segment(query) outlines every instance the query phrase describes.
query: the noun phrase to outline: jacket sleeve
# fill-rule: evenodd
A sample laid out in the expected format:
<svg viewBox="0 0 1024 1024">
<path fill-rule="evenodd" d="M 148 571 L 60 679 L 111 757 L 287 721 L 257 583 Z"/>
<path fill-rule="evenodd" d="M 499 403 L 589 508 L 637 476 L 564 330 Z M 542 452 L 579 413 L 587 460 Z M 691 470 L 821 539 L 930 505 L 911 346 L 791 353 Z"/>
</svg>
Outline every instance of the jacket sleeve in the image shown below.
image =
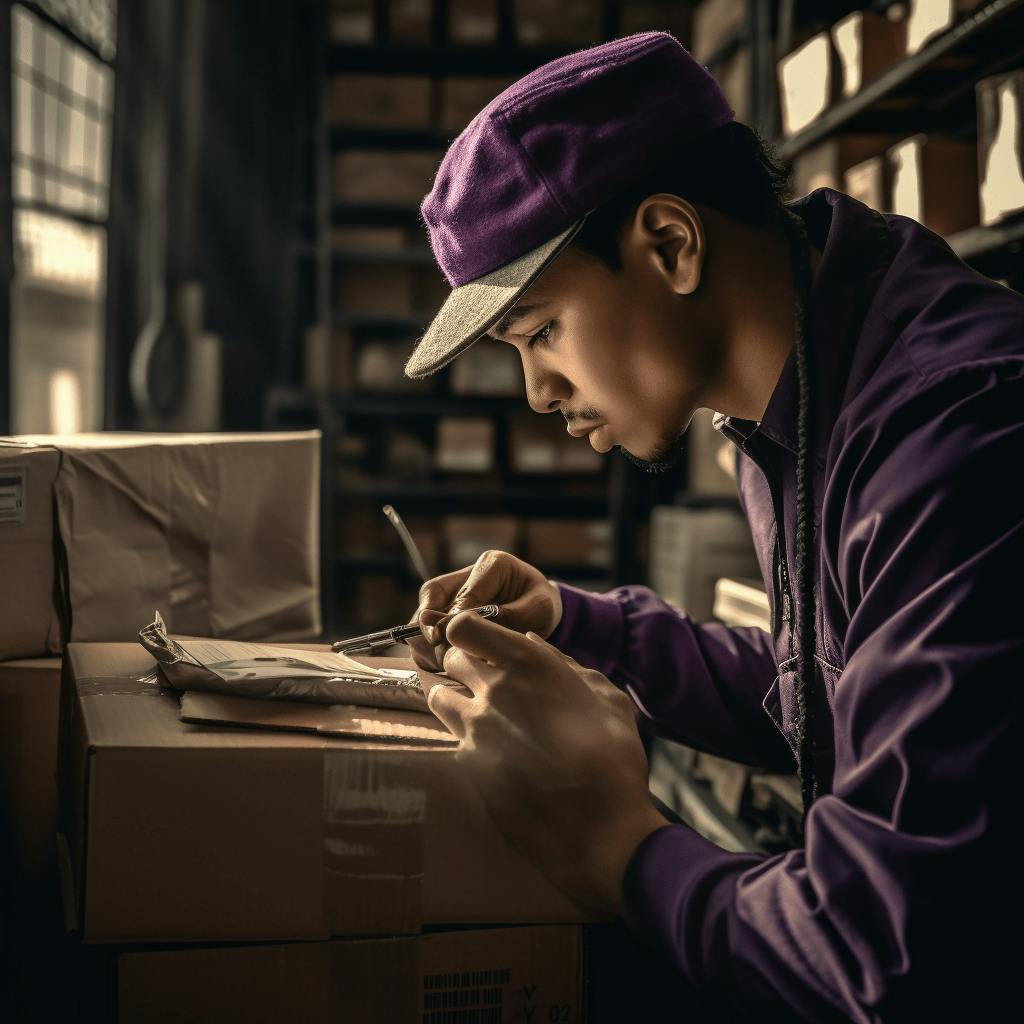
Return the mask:
<svg viewBox="0 0 1024 1024">
<path fill-rule="evenodd" d="M 1008 360 L 932 377 L 883 419 L 861 426 L 844 449 L 846 487 L 823 531 L 839 530 L 837 573 L 850 615 L 842 671 L 835 681 L 833 703 L 836 762 L 831 793 L 818 797 L 808 813 L 803 847 L 773 856 L 726 853 L 679 824 L 658 829 L 639 845 L 627 867 L 622 894 L 626 923 L 666 952 L 698 987 L 767 1011 L 783 1003 L 793 1020 L 956 1020 L 955 1001 L 970 1000 L 977 1012 L 994 982 L 1019 976 L 1005 931 L 1020 922 L 1022 884 L 1016 840 L 1024 642 L 1019 588 L 1024 577 L 1024 500 L 1019 478 L 1024 441 L 1024 369 Z"/>
<path fill-rule="evenodd" d="M 792 772 L 796 767 L 790 748 L 761 705 L 778 671 L 770 635 L 757 627 L 730 627 L 720 623 L 695 623 L 685 612 L 670 605 L 646 586 L 625 586 L 597 595 L 559 582 L 564 615 L 549 641 L 587 667 L 595 668 L 629 693 L 640 710 L 664 735 L 710 753 L 775 772 Z"/>
</svg>

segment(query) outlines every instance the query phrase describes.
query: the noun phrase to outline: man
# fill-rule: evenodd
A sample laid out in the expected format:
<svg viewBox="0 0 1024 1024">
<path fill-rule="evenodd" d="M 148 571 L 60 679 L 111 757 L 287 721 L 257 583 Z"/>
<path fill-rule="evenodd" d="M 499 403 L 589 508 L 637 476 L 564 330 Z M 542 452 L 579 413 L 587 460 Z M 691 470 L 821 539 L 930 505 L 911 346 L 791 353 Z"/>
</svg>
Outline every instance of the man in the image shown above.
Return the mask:
<svg viewBox="0 0 1024 1024">
<path fill-rule="evenodd" d="M 416 616 L 425 637 L 413 644 L 419 665 L 444 668 L 453 684 L 431 688 L 429 707 L 462 740 L 460 755 L 507 839 L 580 903 L 619 916 L 650 946 L 668 956 L 687 985 L 759 1018 L 872 1021 L 983 1016 L 1013 989 L 1016 946 L 998 938 L 997 925 L 1019 920 L 1021 885 L 1013 851 L 1024 639 L 1015 587 L 1024 572 L 1024 499 L 1016 478 L 1024 449 L 1024 298 L 968 269 L 940 238 L 908 218 L 881 214 L 830 188 L 785 204 L 784 176 L 732 113 L 710 75 L 667 33 L 642 33 L 556 60 L 514 84 L 483 110 L 449 148 L 422 208 L 435 256 L 454 289 L 407 363 L 409 376 L 432 374 L 472 344 L 513 344 L 521 356 L 530 406 L 539 413 L 562 412 L 571 432 L 659 472 L 672 464 L 695 408 L 716 409 L 716 424 L 738 447 L 738 485 L 772 603 L 772 632 L 696 622 L 639 585 L 596 595 L 553 581 L 514 557 L 496 552 L 424 586 Z M 660 814 L 648 799 L 646 762 L 635 724 L 636 707 L 666 734 L 702 749 L 773 771 L 800 770 L 806 811 L 803 846 L 775 856 L 729 853 Z M 503 607 L 495 622 L 461 610 L 492 601 Z"/>
</svg>

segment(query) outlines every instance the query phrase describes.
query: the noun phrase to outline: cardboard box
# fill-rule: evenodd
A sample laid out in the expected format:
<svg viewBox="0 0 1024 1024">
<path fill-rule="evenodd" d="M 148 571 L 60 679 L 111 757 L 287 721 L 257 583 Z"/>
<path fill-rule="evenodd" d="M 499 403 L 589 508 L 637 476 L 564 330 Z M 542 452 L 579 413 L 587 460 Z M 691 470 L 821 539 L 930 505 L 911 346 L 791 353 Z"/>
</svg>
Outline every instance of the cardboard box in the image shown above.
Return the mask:
<svg viewBox="0 0 1024 1024">
<path fill-rule="evenodd" d="M 1005 217 L 1024 209 L 1024 149 L 1019 142 L 1024 136 L 1024 69 L 983 79 L 976 84 L 978 138 L 980 224 L 987 225 L 996 224 Z"/>
<path fill-rule="evenodd" d="M 761 575 L 748 523 L 740 512 L 723 509 L 695 509 L 678 506 L 657 506 L 652 510 L 651 519 L 649 574 L 650 585 L 664 600 L 684 610 L 698 623 L 712 619 L 716 581 L 723 576 L 757 578 Z"/>
<path fill-rule="evenodd" d="M 444 79 L 441 88 L 441 125 L 443 129 L 453 132 L 461 132 L 476 115 L 493 99 L 516 80 L 506 76 L 466 77 L 460 76 Z"/>
<path fill-rule="evenodd" d="M 780 110 L 784 137 L 790 137 L 810 125 L 839 97 L 841 85 L 838 61 L 829 32 L 822 32 L 813 36 L 792 52 L 780 60 L 778 66 Z"/>
<path fill-rule="evenodd" d="M 436 464 L 439 469 L 458 472 L 488 472 L 494 465 L 495 426 L 492 419 L 485 417 L 460 417 L 439 417 L 437 423 Z"/>
<path fill-rule="evenodd" d="M 576 1021 L 581 1019 L 582 957 L 580 929 L 572 925 L 439 932 L 413 937 L 121 953 L 116 960 L 118 1024 L 222 1024 L 233 1021 L 273 1024 L 287 1020 L 313 1024 L 343 1021 L 347 1024 L 374 1024 L 422 1020 L 436 1024 L 477 1021 Z"/>
<path fill-rule="evenodd" d="M 328 109 L 330 122 L 341 125 L 396 129 L 429 127 L 431 122 L 431 79 L 426 76 L 400 75 L 368 75 L 343 74 L 334 76 L 330 79 Z"/>
<path fill-rule="evenodd" d="M 513 554 L 518 554 L 520 542 L 521 524 L 518 518 L 510 516 L 474 516 L 446 515 L 441 522 L 449 568 L 453 570 L 472 565 L 483 552 L 490 549 L 506 551 Z"/>
<path fill-rule="evenodd" d="M 389 38 L 391 42 L 401 44 L 427 45 L 431 42 L 432 20 L 432 0 L 389 0 Z"/>
<path fill-rule="evenodd" d="M 56 861 L 57 755 L 60 685 L 60 658 L 48 657 L 0 662 L 0 827 L 9 832 L 13 841 L 14 871 L 12 890 L 39 900 L 48 891 L 56 892 Z"/>
<path fill-rule="evenodd" d="M 409 265 L 378 265 L 357 263 L 345 265 L 337 274 L 336 309 L 339 314 L 360 314 L 399 315 L 412 313 L 415 307 L 415 268 Z"/>
<path fill-rule="evenodd" d="M 855 11 L 830 27 L 833 44 L 838 57 L 841 73 L 841 97 L 846 98 L 856 95 L 862 87 L 899 61 L 905 53 L 905 22 L 869 11 Z"/>
<path fill-rule="evenodd" d="M 331 227 L 331 246 L 337 249 L 352 251 L 391 252 L 401 252 L 411 246 L 410 232 L 401 227 L 341 225 Z"/>
<path fill-rule="evenodd" d="M 454 740 L 430 713 L 251 700 L 194 693 L 183 695 L 159 690 L 149 678 L 154 662 L 139 644 L 71 644 L 66 652 L 61 751 L 61 812 L 67 904 L 85 942 L 158 942 L 317 939 L 341 936 L 414 934 L 433 924 L 569 924 L 588 917 L 504 841 L 455 756 Z M 412 660 L 358 658 L 361 662 L 413 668 Z M 229 722 L 246 727 L 187 725 L 180 714 L 208 722 Z"/>
<path fill-rule="evenodd" d="M 592 474 L 601 470 L 602 456 L 594 450 L 586 438 L 574 438 L 566 432 L 563 420 L 557 417 L 529 414 L 510 416 L 508 422 L 509 465 L 513 472 L 532 474 L 558 474 L 573 473 Z"/>
<path fill-rule="evenodd" d="M 907 55 L 916 53 L 937 36 L 945 32 L 959 20 L 960 16 L 979 6 L 985 0 L 908 0 L 905 33 Z"/>
<path fill-rule="evenodd" d="M 939 235 L 947 235 L 978 225 L 977 149 L 975 143 L 939 138 L 921 133 L 904 140 L 887 151 L 891 188 L 891 212 L 914 218 Z"/>
<path fill-rule="evenodd" d="M 516 37 L 521 44 L 540 46 L 556 44 L 596 45 L 602 38 L 603 5 L 595 4 L 590 0 L 513 0 Z"/>
<path fill-rule="evenodd" d="M 700 63 L 705 64 L 719 51 L 728 40 L 743 29 L 744 21 L 746 16 L 745 5 L 734 0 L 703 0 L 696 7 L 692 16 L 692 54 Z"/>
<path fill-rule="evenodd" d="M 75 641 L 132 640 L 156 608 L 174 632 L 242 639 L 310 640 L 319 637 L 319 504 L 320 435 L 319 431 L 253 434 L 174 434 L 118 433 L 18 437 L 0 440 L 0 477 L 4 481 L 6 517 L 0 529 L 0 658 L 33 657 L 58 652 L 66 635 Z"/>
<path fill-rule="evenodd" d="M 619 35 L 623 36 L 639 32 L 653 30 L 668 31 L 684 42 L 691 37 L 692 9 L 689 4 L 681 4 L 676 0 L 621 0 L 619 14 Z"/>
<path fill-rule="evenodd" d="M 890 204 L 890 188 L 888 178 L 888 165 L 883 154 L 858 163 L 846 170 L 843 176 L 843 190 L 849 195 L 875 210 L 880 211 L 888 211 Z"/>
<path fill-rule="evenodd" d="M 827 187 L 843 191 L 846 170 L 876 156 L 884 156 L 886 149 L 899 140 L 897 136 L 891 134 L 870 133 L 866 134 L 843 134 L 832 136 L 798 154 L 793 162 L 793 192 L 796 197 L 806 195 L 820 187 Z"/>
<path fill-rule="evenodd" d="M 530 518 L 525 521 L 524 532 L 524 558 L 533 565 L 557 567 L 570 566 L 610 566 L 612 559 L 612 523 L 606 519 L 558 519 Z"/>
<path fill-rule="evenodd" d="M 450 43 L 465 44 L 493 44 L 497 42 L 498 26 L 498 0 L 448 0 L 448 35 Z"/>
<path fill-rule="evenodd" d="M 328 16 L 330 37 L 333 42 L 345 44 L 365 44 L 373 42 L 374 34 L 374 0 L 332 0 Z"/>
<path fill-rule="evenodd" d="M 451 365 L 450 384 L 453 393 L 463 395 L 485 395 L 513 397 L 523 395 L 525 390 L 522 366 L 518 351 L 512 346 L 501 343 L 496 344 L 484 340 L 473 345 L 462 353 Z"/>
<path fill-rule="evenodd" d="M 440 164 L 442 154 L 430 151 L 400 152 L 385 150 L 349 150 L 334 156 L 334 195 L 336 200 L 343 201 L 418 204 L 430 190 L 432 180 Z"/>
</svg>

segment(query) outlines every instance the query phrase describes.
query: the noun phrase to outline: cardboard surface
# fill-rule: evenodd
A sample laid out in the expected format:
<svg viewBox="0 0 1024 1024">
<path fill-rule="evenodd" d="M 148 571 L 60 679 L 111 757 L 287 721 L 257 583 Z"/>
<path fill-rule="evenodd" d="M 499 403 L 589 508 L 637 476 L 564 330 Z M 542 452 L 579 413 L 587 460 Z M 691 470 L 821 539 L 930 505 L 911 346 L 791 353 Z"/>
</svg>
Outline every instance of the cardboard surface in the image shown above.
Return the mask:
<svg viewBox="0 0 1024 1024">
<path fill-rule="evenodd" d="M 51 657 L 0 662 L 0 830 L 9 835 L 14 859 L 14 889 L 39 894 L 40 890 L 56 891 L 55 852 L 57 789 L 56 781 L 60 683 L 60 659 Z"/>
<path fill-rule="evenodd" d="M 149 680 L 153 662 L 138 644 L 70 644 L 66 657 L 61 779 L 61 826 L 66 836 L 75 918 L 85 941 L 110 942 L 325 938 L 338 935 L 413 934 L 426 924 L 572 923 L 588 918 L 502 839 L 469 778 L 461 771 L 450 740 L 431 740 L 391 715 L 392 738 L 382 741 L 293 729 L 210 727 L 182 722 L 177 698 Z M 437 729 L 436 719 L 424 713 L 422 729 Z"/>
<path fill-rule="evenodd" d="M 347 1024 L 377 1024 L 381 1022 L 572 1021 L 580 1020 L 581 957 L 579 928 L 551 926 L 430 933 L 418 937 L 123 953 L 117 959 L 118 1024 L 225 1024 L 235 1022 L 276 1024 L 287 1019 L 312 1024 L 343 1021 Z"/>
<path fill-rule="evenodd" d="M 243 639 L 313 640 L 319 636 L 319 431 L 270 434 L 86 434 L 63 437 L 29 436 L 0 440 L 0 492 L 7 495 L 4 506 L 25 495 L 22 512 L 8 510 L 0 524 L 0 659 L 58 653 L 65 635 L 76 641 L 129 641 L 157 607 L 175 632 Z"/>
</svg>

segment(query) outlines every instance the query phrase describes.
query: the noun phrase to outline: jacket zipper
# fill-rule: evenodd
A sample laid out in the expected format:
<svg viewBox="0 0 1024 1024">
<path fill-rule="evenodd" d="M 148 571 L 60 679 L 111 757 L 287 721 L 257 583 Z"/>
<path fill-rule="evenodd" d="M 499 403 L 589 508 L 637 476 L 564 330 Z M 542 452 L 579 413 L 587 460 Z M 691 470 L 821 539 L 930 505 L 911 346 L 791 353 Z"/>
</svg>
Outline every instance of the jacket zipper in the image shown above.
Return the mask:
<svg viewBox="0 0 1024 1024">
<path fill-rule="evenodd" d="M 771 630 L 773 637 L 783 622 L 792 622 L 792 604 L 784 538 L 784 518 L 781 512 L 777 495 L 770 476 L 763 464 L 746 444 L 746 438 L 742 433 L 726 421 L 720 427 L 721 432 L 731 439 L 758 466 L 765 478 L 770 494 L 776 526 L 776 541 L 773 553 L 773 588 L 771 612 Z"/>
</svg>

